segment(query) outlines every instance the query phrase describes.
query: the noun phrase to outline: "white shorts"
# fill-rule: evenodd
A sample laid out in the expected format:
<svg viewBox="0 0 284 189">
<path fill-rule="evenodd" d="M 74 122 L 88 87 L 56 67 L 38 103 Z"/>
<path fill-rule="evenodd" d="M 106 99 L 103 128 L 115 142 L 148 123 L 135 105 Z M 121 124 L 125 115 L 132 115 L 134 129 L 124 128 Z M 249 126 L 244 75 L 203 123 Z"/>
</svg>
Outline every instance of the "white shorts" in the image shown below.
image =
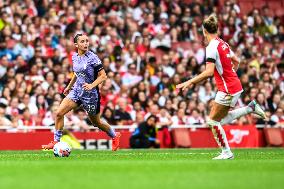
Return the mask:
<svg viewBox="0 0 284 189">
<path fill-rule="evenodd" d="M 234 95 L 233 95 L 219 91 L 218 91 L 215 98 L 215 102 L 222 105 L 231 107 L 235 107 L 236 104 L 238 100 L 241 95 L 242 91 Z"/>
</svg>

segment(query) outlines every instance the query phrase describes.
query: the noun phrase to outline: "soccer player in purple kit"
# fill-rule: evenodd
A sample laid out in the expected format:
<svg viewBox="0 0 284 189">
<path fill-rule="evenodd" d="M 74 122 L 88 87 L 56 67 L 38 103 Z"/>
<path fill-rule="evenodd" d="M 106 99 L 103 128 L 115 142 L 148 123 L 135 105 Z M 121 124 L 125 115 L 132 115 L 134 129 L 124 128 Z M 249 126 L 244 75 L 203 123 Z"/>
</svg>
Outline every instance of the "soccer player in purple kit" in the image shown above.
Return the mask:
<svg viewBox="0 0 284 189">
<path fill-rule="evenodd" d="M 87 35 L 81 34 L 76 34 L 74 41 L 75 45 L 78 50 L 72 57 L 74 75 L 66 88 L 63 92 L 66 96 L 61 103 L 56 113 L 55 125 L 54 140 L 46 145 L 42 145 L 42 149 L 53 149 L 54 145 L 59 141 L 62 136 L 62 132 L 64 125 L 64 115 L 73 109 L 81 105 L 82 105 L 85 110 L 88 114 L 89 119 L 91 120 L 92 124 L 108 134 L 112 139 L 112 150 L 115 151 L 119 148 L 119 139 L 121 135 L 119 132 L 115 132 L 107 122 L 100 120 L 100 95 L 98 85 L 107 79 L 107 76 L 104 69 L 101 61 L 95 53 L 89 50 L 89 40 Z"/>
</svg>

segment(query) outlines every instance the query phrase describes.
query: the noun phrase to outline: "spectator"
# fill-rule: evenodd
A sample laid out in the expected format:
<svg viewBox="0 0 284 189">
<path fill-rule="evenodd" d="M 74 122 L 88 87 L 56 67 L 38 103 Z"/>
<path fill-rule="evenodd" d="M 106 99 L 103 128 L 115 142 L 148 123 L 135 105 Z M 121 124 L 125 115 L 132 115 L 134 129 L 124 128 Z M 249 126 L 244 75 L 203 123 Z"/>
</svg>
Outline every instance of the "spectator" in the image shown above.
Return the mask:
<svg viewBox="0 0 284 189">
<path fill-rule="evenodd" d="M 160 142 L 157 138 L 157 131 L 156 127 L 157 121 L 157 117 L 152 115 L 148 117 L 146 121 L 139 124 L 137 129 L 133 132 L 131 137 L 130 140 L 130 144 L 131 148 L 159 148 L 160 146 Z"/>
<path fill-rule="evenodd" d="M 269 102 L 269 107 L 271 112 L 275 112 L 277 109 L 281 100 L 281 98 L 280 94 L 277 94 L 277 93 L 273 95 L 272 99 L 273 100 Z"/>
<path fill-rule="evenodd" d="M 117 124 L 115 119 L 114 117 L 114 113 L 113 109 L 109 108 L 110 107 L 105 107 L 105 109 L 103 111 L 102 115 L 103 119 L 104 119 L 111 125 L 115 125 Z"/>
<path fill-rule="evenodd" d="M 180 125 L 185 125 L 187 122 L 188 117 L 185 115 L 185 110 L 183 109 L 178 109 L 177 114 L 178 115 L 174 115 L 172 118 L 172 124 L 173 126 Z"/>
<path fill-rule="evenodd" d="M 0 126 L 12 126 L 12 122 L 6 117 L 5 111 L 6 105 L 2 103 L 0 103 Z"/>
<path fill-rule="evenodd" d="M 89 131 L 89 129 L 90 129 L 88 124 L 86 120 L 87 120 L 86 112 L 82 109 L 80 108 L 75 111 L 74 112 L 76 116 L 74 116 L 72 122 L 73 120 L 74 126 L 72 128 L 73 130 L 78 131 Z"/>
<path fill-rule="evenodd" d="M 284 122 L 284 112 L 282 108 L 277 108 L 276 113 L 271 116 L 271 120 L 277 124 L 277 125 L 282 126 L 283 126 Z"/>
<path fill-rule="evenodd" d="M 171 45 L 171 41 L 170 36 L 164 34 L 166 33 L 162 30 L 160 31 L 159 31 L 156 37 L 151 40 L 150 47 L 153 48 L 160 48 L 162 50 L 168 51 L 170 49 Z"/>
<path fill-rule="evenodd" d="M 158 116 L 159 121 L 159 123 L 158 121 L 159 126 L 164 127 L 164 126 L 168 127 L 172 125 L 172 122 L 171 117 L 168 111 L 164 108 L 163 107 L 160 111 L 159 118 Z"/>
<path fill-rule="evenodd" d="M 62 98 L 61 93 L 72 74 L 71 58 L 74 52 L 74 48 L 70 39 L 77 32 L 89 33 L 91 49 L 95 51 L 101 59 L 109 78 L 105 83 L 100 86 L 101 93 L 102 111 L 107 107 L 120 109 L 120 97 L 127 99 L 122 115 L 128 119 L 117 123 L 130 124 L 134 121 L 139 123 L 152 114 L 159 116 L 161 107 L 165 108 L 172 117 L 173 124 L 188 124 L 187 116 L 191 117 L 197 108 L 200 116 L 204 119 L 210 103 L 215 94 L 216 88 L 212 87 L 213 80 L 187 91 L 175 93 L 175 84 L 192 77 L 205 69 L 205 55 L 202 32 L 202 20 L 213 11 L 218 15 L 220 23 L 220 37 L 228 40 L 229 44 L 241 61 L 240 67 L 237 73 L 240 77 L 245 91 L 242 99 L 238 100 L 238 105 L 242 105 L 251 100 L 255 99 L 266 109 L 272 120 L 276 120 L 275 116 L 281 107 L 284 96 L 283 51 L 284 34 L 283 19 L 268 7 L 253 9 L 246 15 L 241 9 L 238 2 L 233 0 L 224 2 L 207 1 L 203 4 L 199 1 L 133 1 L 119 5 L 113 0 L 105 1 L 56 1 L 42 6 L 40 1 L 5 1 L 0 8 L 0 102 L 6 105 L 5 111 L 11 119 L 13 127 L 17 126 L 24 109 L 28 108 L 32 116 L 37 115 L 36 123 L 40 124 L 42 120 L 51 116 L 50 107 L 55 107 Z M 251 117 L 236 123 L 260 123 L 259 119 Z M 74 125 L 74 116 L 72 112 L 65 118 L 69 125 Z M 30 7 L 29 11 L 13 8 L 12 7 Z M 52 119 L 49 119 L 44 125 L 52 124 Z M 118 113 L 122 110 L 115 110 L 113 117 Z M 41 102 L 37 102 L 38 95 Z"/>
<path fill-rule="evenodd" d="M 127 107 L 127 101 L 125 99 L 121 98 L 120 97 L 118 104 L 118 108 L 115 112 L 114 114 L 114 118 L 118 125 L 129 125 L 133 123 L 132 119 L 130 115 L 127 111 L 126 109 Z"/>
<path fill-rule="evenodd" d="M 193 109 L 190 116 L 188 116 L 187 124 L 193 125 L 195 124 L 202 125 L 206 122 L 205 121 L 200 114 L 199 110 L 197 109 Z"/>
<path fill-rule="evenodd" d="M 54 126 L 55 124 L 55 116 L 57 115 L 55 115 L 58 108 L 58 106 L 54 106 L 56 105 L 52 106 L 50 110 L 46 112 L 45 116 L 42 121 L 42 124 L 45 126 Z"/>
<path fill-rule="evenodd" d="M 207 103 L 209 100 L 214 98 L 215 97 L 215 93 L 212 89 L 212 86 L 210 82 L 206 82 L 203 88 L 203 86 L 200 86 L 198 94 L 199 100 L 204 103 Z"/>
<path fill-rule="evenodd" d="M 31 116 L 30 112 L 28 108 L 25 108 L 23 111 L 22 117 L 23 118 L 19 119 L 19 121 L 18 125 L 21 126 L 36 126 L 36 122 L 32 115 Z"/>
<path fill-rule="evenodd" d="M 34 48 L 30 45 L 29 45 L 27 37 L 27 35 L 23 35 L 21 36 L 21 40 L 20 42 L 15 45 L 17 46 L 15 46 L 13 51 L 15 55 L 21 55 L 24 59 L 25 60 L 27 61 L 31 59 L 34 55 Z"/>
<path fill-rule="evenodd" d="M 157 91 L 161 93 L 165 88 L 170 88 L 171 83 L 170 82 L 169 76 L 166 74 L 165 73 L 162 77 L 162 80 L 158 83 L 157 87 Z"/>
<path fill-rule="evenodd" d="M 136 69 L 136 65 L 134 64 L 129 64 L 128 67 L 128 72 L 123 75 L 122 80 L 122 84 L 126 86 L 126 87 L 130 87 L 134 86 L 139 83 L 142 79 L 142 77 L 138 75 Z"/>
</svg>

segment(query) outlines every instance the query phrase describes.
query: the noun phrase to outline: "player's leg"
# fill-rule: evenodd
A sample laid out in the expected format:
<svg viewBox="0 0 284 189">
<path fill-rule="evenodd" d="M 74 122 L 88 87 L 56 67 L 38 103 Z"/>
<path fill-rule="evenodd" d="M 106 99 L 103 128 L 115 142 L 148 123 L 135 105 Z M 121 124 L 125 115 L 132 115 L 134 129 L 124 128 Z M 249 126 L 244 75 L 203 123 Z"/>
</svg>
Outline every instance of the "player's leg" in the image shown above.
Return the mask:
<svg viewBox="0 0 284 189">
<path fill-rule="evenodd" d="M 100 113 L 95 114 L 97 115 L 88 114 L 89 118 L 93 125 L 97 127 L 108 134 L 109 137 L 113 138 L 117 135 L 116 134 L 113 128 L 106 122 L 102 120 L 101 121 L 100 114 Z"/>
<path fill-rule="evenodd" d="M 103 121 L 100 117 L 100 113 L 95 114 L 89 113 L 88 114 L 89 118 L 93 125 L 97 127 L 108 134 L 112 139 L 112 150 L 115 151 L 118 149 L 119 145 L 119 141 L 121 134 L 119 132 L 115 132 L 113 128 L 105 121 Z"/>
<path fill-rule="evenodd" d="M 48 144 L 46 145 L 42 145 L 42 148 L 45 149 L 52 149 L 55 144 L 60 141 L 61 136 L 62 138 L 62 133 L 64 125 L 64 115 L 70 111 L 78 106 L 74 101 L 68 98 L 64 98 L 59 107 L 57 111 L 56 110 L 55 124 L 54 141 L 52 141 Z"/>
<path fill-rule="evenodd" d="M 265 113 L 262 109 L 260 105 L 254 100 L 247 105 L 247 106 L 230 111 L 229 111 L 227 116 L 221 120 L 221 125 L 229 124 L 230 123 L 234 120 L 239 118 L 245 115 L 252 113 L 254 113 L 258 115 L 262 118 L 264 119 L 266 118 Z"/>
<path fill-rule="evenodd" d="M 230 149 L 226 136 L 225 132 L 220 123 L 221 120 L 226 116 L 228 112 L 230 107 L 228 106 L 222 105 L 215 102 L 214 103 L 212 109 L 210 113 L 208 122 L 207 122 L 212 131 L 212 132 L 217 143 L 222 150 L 223 153 L 229 153 L 231 152 Z"/>
<path fill-rule="evenodd" d="M 227 115 L 231 105 L 232 105 L 233 96 L 231 96 L 225 93 L 221 92 L 217 92 L 217 94 L 211 110 L 210 113 L 209 118 L 207 123 L 211 129 L 215 139 L 222 151 L 222 153 L 214 159 L 229 159 L 233 158 L 233 154 L 230 149 L 225 132 L 221 125 L 220 121 Z"/>
<path fill-rule="evenodd" d="M 78 104 L 72 100 L 68 98 L 64 98 L 59 107 L 56 113 L 55 122 L 55 126 L 54 141 L 55 141 L 59 142 L 61 137 L 62 137 L 62 133 L 64 125 L 64 118 L 65 114 L 66 114 L 70 111 L 78 106 Z"/>
</svg>

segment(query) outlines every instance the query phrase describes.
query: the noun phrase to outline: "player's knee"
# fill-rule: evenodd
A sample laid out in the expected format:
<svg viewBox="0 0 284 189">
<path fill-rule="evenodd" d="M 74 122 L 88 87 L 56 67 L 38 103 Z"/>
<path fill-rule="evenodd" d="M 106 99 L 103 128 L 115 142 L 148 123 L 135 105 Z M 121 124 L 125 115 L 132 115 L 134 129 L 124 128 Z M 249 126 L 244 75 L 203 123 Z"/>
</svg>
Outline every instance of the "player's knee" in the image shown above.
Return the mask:
<svg viewBox="0 0 284 189">
<path fill-rule="evenodd" d="M 212 120 L 220 122 L 222 118 L 221 116 L 216 113 L 212 113 L 209 115 L 209 119 Z"/>
<path fill-rule="evenodd" d="M 60 119 L 64 117 L 64 112 L 60 111 L 57 111 L 55 115 L 56 117 L 56 119 Z"/>
<path fill-rule="evenodd" d="M 216 120 L 216 116 L 214 115 L 210 115 L 209 118 L 211 120 Z"/>
</svg>

